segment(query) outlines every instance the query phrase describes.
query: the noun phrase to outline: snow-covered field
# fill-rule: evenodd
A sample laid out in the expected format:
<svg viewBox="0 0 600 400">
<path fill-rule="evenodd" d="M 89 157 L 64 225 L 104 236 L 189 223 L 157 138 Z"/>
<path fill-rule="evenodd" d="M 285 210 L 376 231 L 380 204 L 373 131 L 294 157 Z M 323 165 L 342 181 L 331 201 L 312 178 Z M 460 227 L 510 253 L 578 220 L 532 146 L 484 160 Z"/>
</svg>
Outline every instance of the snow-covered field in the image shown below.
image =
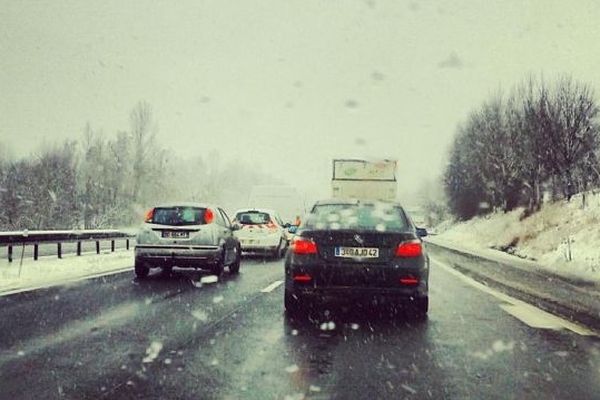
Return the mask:
<svg viewBox="0 0 600 400">
<path fill-rule="evenodd" d="M 540 212 L 522 219 L 523 209 L 514 210 L 508 213 L 499 212 L 452 225 L 431 240 L 441 244 L 445 243 L 475 251 L 480 250 L 490 255 L 490 249 L 502 249 L 517 256 L 533 261 L 538 265 L 559 274 L 600 282 L 600 194 L 587 194 L 586 207 L 582 207 L 582 195 L 575 196 L 570 202 L 564 201 L 546 203 Z"/>
<path fill-rule="evenodd" d="M 0 296 L 21 291 L 60 284 L 112 273 L 116 273 L 133 269 L 133 250 L 122 250 L 110 253 L 75 255 L 66 255 L 60 260 L 55 256 L 41 257 L 37 262 L 30 259 L 24 259 L 21 267 L 19 259 L 9 263 L 5 259 L 0 264 Z"/>
</svg>

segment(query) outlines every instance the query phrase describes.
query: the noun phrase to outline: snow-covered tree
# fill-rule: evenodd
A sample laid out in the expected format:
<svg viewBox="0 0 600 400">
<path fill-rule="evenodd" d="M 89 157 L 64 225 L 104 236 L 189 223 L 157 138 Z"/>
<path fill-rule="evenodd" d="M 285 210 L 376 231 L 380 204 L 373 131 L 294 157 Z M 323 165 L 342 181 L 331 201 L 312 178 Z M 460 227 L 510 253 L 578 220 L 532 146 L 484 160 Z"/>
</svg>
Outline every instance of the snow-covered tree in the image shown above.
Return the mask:
<svg viewBox="0 0 600 400">
<path fill-rule="evenodd" d="M 444 181 L 450 209 L 458 218 L 469 218 L 483 211 L 498 208 L 507 211 L 519 205 L 526 206 L 531 213 L 541 206 L 543 187 L 551 187 L 555 195 L 570 199 L 573 194 L 598 186 L 600 182 L 600 171 L 598 160 L 600 141 L 599 110 L 589 85 L 578 82 L 569 77 L 558 79 L 552 87 L 531 77 L 515 88 L 505 100 L 502 95 L 496 95 L 470 114 L 466 122 L 458 128 L 456 139 L 451 149 L 450 160 L 445 172 Z"/>
</svg>

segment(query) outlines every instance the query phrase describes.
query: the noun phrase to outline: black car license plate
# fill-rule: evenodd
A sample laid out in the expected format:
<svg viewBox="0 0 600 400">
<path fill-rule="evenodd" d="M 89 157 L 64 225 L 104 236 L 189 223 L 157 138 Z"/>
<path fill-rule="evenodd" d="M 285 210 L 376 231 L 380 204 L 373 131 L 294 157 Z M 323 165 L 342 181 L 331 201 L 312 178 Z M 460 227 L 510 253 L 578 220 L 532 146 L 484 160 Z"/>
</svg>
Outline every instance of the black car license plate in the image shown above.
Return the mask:
<svg viewBox="0 0 600 400">
<path fill-rule="evenodd" d="M 335 248 L 335 257 L 352 258 L 379 258 L 379 248 L 354 247 L 346 247 L 340 246 Z"/>
</svg>

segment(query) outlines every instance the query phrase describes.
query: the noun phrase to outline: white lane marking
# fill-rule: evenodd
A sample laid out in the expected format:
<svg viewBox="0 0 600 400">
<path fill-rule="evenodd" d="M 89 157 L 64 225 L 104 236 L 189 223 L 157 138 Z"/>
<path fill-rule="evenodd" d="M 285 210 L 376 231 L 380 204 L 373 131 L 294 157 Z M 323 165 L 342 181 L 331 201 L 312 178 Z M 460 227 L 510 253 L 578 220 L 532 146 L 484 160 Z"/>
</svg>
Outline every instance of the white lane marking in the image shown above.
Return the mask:
<svg viewBox="0 0 600 400">
<path fill-rule="evenodd" d="M 540 315 L 539 310 L 533 310 L 534 312 L 530 309 L 532 307 L 523 307 L 519 305 L 511 304 L 501 304 L 500 307 L 513 316 L 530 326 L 535 328 L 557 330 L 563 329 L 560 322 L 548 317 L 547 315 Z"/>
<path fill-rule="evenodd" d="M 523 301 L 514 298 L 491 288 L 463 274 L 442 262 L 430 257 L 433 262 L 448 272 L 454 275 L 466 283 L 486 293 L 487 293 L 508 304 L 499 305 L 500 307 L 527 325 L 536 328 L 560 330 L 558 329 L 566 329 L 583 336 L 599 336 L 597 333 L 583 326 L 574 323 L 549 313 Z"/>
<path fill-rule="evenodd" d="M 265 288 L 260 291 L 263 293 L 267 293 L 271 292 L 278 287 L 284 282 L 282 281 L 276 281 L 274 282 Z"/>
</svg>

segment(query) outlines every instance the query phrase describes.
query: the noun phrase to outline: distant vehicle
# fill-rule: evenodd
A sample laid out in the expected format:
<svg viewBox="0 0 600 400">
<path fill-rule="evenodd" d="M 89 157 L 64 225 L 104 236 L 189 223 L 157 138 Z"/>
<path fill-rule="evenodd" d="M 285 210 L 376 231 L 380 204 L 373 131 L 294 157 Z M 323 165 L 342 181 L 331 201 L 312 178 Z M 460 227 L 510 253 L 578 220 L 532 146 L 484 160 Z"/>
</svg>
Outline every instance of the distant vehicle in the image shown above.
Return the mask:
<svg viewBox="0 0 600 400">
<path fill-rule="evenodd" d="M 301 219 L 299 215 L 296 217 L 293 222 L 288 225 L 287 224 L 287 229 L 286 236 L 288 240 L 288 244 L 292 240 L 298 228 L 301 224 Z"/>
<path fill-rule="evenodd" d="M 397 195 L 398 189 L 396 177 L 397 162 L 394 160 L 387 160 L 373 161 L 354 159 L 333 159 L 332 194 L 332 198 L 354 198 L 378 200 L 393 201 L 397 200 Z"/>
<path fill-rule="evenodd" d="M 228 267 L 230 273 L 235 274 L 239 273 L 241 254 L 240 244 L 234 233 L 235 228 L 231 223 L 226 213 L 219 206 L 196 203 L 176 203 L 157 206 L 149 210 L 146 215 L 144 224 L 137 235 L 135 250 L 135 273 L 138 278 L 146 278 L 151 268 L 160 267 L 168 271 L 174 266 L 185 268 L 198 268 L 210 270 L 213 274 L 218 276 L 223 273 L 224 267 Z"/>
<path fill-rule="evenodd" d="M 417 316 L 425 316 L 428 311 L 428 290 L 429 260 L 421 239 L 428 234 L 425 230 L 414 226 L 399 203 L 388 202 L 334 199 L 316 203 L 294 238 L 285 259 L 285 286 L 284 303 L 286 311 L 292 315 L 322 301 L 364 301 L 406 306 Z"/>
<path fill-rule="evenodd" d="M 284 255 L 288 245 L 287 229 L 289 224 L 283 222 L 281 218 L 275 211 L 267 209 L 243 209 L 236 212 L 233 225 L 238 224 L 240 229 L 235 231 L 235 235 L 239 240 L 241 244 L 241 250 L 244 252 L 251 252 L 268 254 L 276 258 L 280 258 Z"/>
<path fill-rule="evenodd" d="M 297 216 L 302 216 L 305 212 L 305 204 L 304 197 L 293 187 L 285 185 L 257 185 L 252 187 L 246 205 L 247 208 L 264 208 L 272 210 L 277 210 L 280 216 L 284 222 L 292 224 L 294 220 Z"/>
</svg>

